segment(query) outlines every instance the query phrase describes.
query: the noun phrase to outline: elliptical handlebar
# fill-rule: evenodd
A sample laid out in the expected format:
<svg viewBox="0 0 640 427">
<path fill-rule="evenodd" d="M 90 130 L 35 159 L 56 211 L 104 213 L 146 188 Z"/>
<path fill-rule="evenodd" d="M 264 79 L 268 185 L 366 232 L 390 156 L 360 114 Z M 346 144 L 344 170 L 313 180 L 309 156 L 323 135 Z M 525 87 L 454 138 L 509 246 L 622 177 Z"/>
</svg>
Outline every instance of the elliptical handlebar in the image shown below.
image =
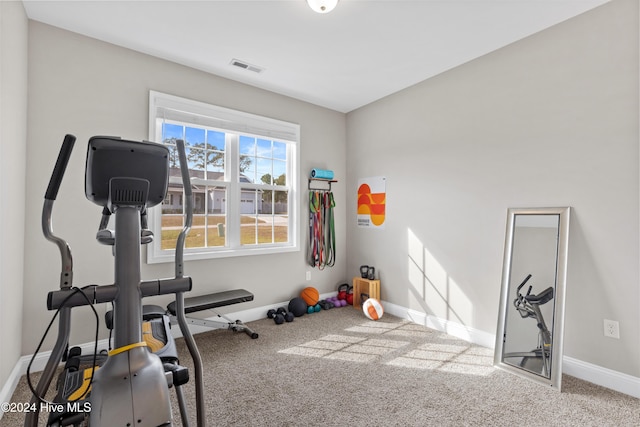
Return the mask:
<svg viewBox="0 0 640 427">
<path fill-rule="evenodd" d="M 50 200 L 55 200 L 63 177 L 75 143 L 76 139 L 75 135 L 67 134 L 64 138 L 49 184 L 45 193 L 45 199 Z"/>
<path fill-rule="evenodd" d="M 535 313 L 529 305 L 524 295 L 522 295 L 520 291 L 524 285 L 528 282 L 532 275 L 528 274 L 521 284 L 517 287 L 517 296 L 513 302 L 515 307 L 523 318 L 535 316 Z M 530 295 L 532 290 L 532 286 L 530 285 L 527 292 L 526 296 Z"/>
<path fill-rule="evenodd" d="M 45 196 L 41 220 L 44 237 L 58 246 L 61 258 L 60 290 L 65 291 L 71 289 L 73 277 L 73 262 L 70 248 L 65 240 L 53 234 L 52 219 L 53 206 L 76 140 L 75 136 L 67 134 L 64 138 Z M 57 338 L 48 360 L 36 387 L 35 392 L 30 401 L 38 410 L 28 412 L 25 417 L 24 427 L 37 427 L 38 423 L 40 400 L 46 393 L 52 381 L 59 363 L 62 359 L 68 344 L 68 338 L 70 333 L 71 315 L 71 307 L 61 307 L 59 314 Z"/>
<path fill-rule="evenodd" d="M 189 329 L 185 314 L 185 309 L 184 292 L 176 292 L 176 318 L 186 344 L 193 361 L 195 377 L 196 417 L 198 427 L 206 427 L 206 415 L 204 398 L 203 365 L 202 359 L 192 334 Z M 191 229 L 193 214 L 193 198 L 188 164 L 185 149 L 184 140 L 178 139 L 176 143 L 179 158 L 181 174 L 185 196 L 185 224 L 177 239 L 175 254 L 175 269 L 176 279 L 183 278 L 184 250 L 184 245 L 186 237 Z M 189 420 L 183 419 L 183 425 L 187 426 Z"/>
<path fill-rule="evenodd" d="M 45 238 L 58 246 L 61 257 L 60 289 L 67 289 L 71 288 L 73 279 L 73 262 L 70 248 L 65 240 L 53 234 L 52 217 L 53 204 L 55 200 L 73 149 L 76 139 L 74 135 L 68 134 L 65 136 L 46 191 L 42 214 L 42 230 Z"/>
<path fill-rule="evenodd" d="M 176 143 L 179 159 L 181 175 L 185 196 L 185 224 L 179 235 L 176 243 L 175 260 L 175 268 L 176 278 L 180 278 L 183 277 L 183 263 L 184 245 L 186 237 L 190 231 L 192 225 L 193 213 L 193 200 L 191 184 L 187 159 L 186 154 L 184 140 L 178 139 Z"/>
<path fill-rule="evenodd" d="M 531 274 L 528 274 L 521 284 L 518 286 L 517 291 L 519 295 L 520 290 L 528 281 L 532 276 Z"/>
</svg>

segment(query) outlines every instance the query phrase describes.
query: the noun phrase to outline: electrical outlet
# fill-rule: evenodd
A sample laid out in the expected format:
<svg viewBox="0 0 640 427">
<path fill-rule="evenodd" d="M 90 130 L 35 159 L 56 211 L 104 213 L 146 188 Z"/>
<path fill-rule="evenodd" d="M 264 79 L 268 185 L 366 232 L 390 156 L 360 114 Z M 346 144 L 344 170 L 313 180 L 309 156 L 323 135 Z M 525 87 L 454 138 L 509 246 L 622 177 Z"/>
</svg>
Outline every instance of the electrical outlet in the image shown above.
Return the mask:
<svg viewBox="0 0 640 427">
<path fill-rule="evenodd" d="M 311 280 L 311 271 L 306 271 L 306 280 L 309 281 Z"/>
<path fill-rule="evenodd" d="M 604 336 L 618 339 L 620 338 L 619 323 L 618 321 L 608 320 L 609 319 L 604 319 Z"/>
</svg>

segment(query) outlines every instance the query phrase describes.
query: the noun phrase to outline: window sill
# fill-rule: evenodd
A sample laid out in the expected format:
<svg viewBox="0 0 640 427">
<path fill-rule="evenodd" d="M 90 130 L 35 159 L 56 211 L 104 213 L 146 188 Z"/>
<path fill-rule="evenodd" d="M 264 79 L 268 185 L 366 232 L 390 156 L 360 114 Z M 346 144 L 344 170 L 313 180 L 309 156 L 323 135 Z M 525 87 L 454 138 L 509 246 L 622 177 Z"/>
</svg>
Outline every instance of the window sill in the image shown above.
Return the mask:
<svg viewBox="0 0 640 427">
<path fill-rule="evenodd" d="M 191 261 L 211 259 L 215 259 L 244 256 L 268 255 L 301 251 L 298 246 L 270 246 L 268 247 L 262 247 L 235 249 L 223 249 L 206 251 L 202 250 L 190 252 L 187 250 L 184 251 L 184 261 Z M 163 251 L 159 254 L 154 254 L 150 246 L 147 253 L 147 264 L 173 263 L 175 260 L 175 250 L 167 250 Z"/>
</svg>

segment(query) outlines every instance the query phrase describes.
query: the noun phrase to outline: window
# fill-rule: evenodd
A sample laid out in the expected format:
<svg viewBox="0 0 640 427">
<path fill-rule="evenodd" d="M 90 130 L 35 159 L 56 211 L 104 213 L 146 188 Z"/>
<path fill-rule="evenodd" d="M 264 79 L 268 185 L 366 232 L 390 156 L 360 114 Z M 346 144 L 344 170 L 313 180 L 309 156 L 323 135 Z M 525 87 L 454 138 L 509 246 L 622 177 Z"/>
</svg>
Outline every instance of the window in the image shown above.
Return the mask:
<svg viewBox="0 0 640 427">
<path fill-rule="evenodd" d="M 150 96 L 150 140 L 167 144 L 170 151 L 170 173 L 168 193 L 162 205 L 150 209 L 150 227 L 154 234 L 154 242 L 149 245 L 147 255 L 148 263 L 173 261 L 176 240 L 184 224 L 184 194 L 176 145 L 178 139 L 184 140 L 193 194 L 193 223 L 185 244 L 185 259 L 200 259 L 273 253 L 299 250 L 297 202 L 299 125 L 258 116 L 151 91 Z"/>
</svg>

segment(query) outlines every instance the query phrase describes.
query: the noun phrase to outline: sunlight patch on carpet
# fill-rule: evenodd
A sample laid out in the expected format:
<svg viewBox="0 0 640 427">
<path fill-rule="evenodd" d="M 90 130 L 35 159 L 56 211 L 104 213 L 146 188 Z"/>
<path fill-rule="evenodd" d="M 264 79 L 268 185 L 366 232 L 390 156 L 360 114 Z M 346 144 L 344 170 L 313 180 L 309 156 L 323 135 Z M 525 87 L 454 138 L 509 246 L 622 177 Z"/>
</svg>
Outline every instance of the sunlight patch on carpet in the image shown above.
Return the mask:
<svg viewBox="0 0 640 427">
<path fill-rule="evenodd" d="M 345 361 L 360 363 L 371 363 L 375 361 L 379 357 L 375 355 L 365 354 L 361 354 L 345 352 L 337 352 L 326 355 L 325 358 L 329 359 Z"/>
<path fill-rule="evenodd" d="M 312 357 L 318 357 L 363 363 L 369 363 L 374 361 L 381 356 L 388 354 L 410 344 L 409 342 L 374 338 L 369 339 L 365 338 L 343 335 L 328 335 L 319 339 L 310 341 L 288 349 L 280 350 L 279 353 L 289 354 Z M 383 330 L 386 328 L 377 328 Z"/>
<path fill-rule="evenodd" d="M 361 333 L 366 334 L 383 334 L 395 329 L 399 327 L 402 324 L 394 323 L 390 323 L 378 321 L 369 321 L 362 324 L 346 329 L 347 332 Z"/>
<path fill-rule="evenodd" d="M 311 348 L 307 347 L 297 346 L 293 347 L 279 351 L 279 353 L 282 353 L 302 356 L 311 357 L 323 357 L 332 352 L 332 350 L 324 349 Z"/>
<path fill-rule="evenodd" d="M 321 340 L 316 340 L 305 343 L 299 346 L 321 349 L 334 350 L 339 350 L 352 344 L 341 342 L 331 341 L 327 341 L 320 339 Z"/>
<path fill-rule="evenodd" d="M 485 349 L 463 345 L 434 343 L 426 343 L 387 363 L 389 365 L 409 368 L 420 369 L 436 370 L 444 372 L 471 375 L 486 376 L 493 372 L 492 359 L 489 349 Z"/>
<path fill-rule="evenodd" d="M 490 349 L 470 345 L 457 339 L 449 340 L 448 336 L 409 322 L 395 323 L 377 321 L 370 321 L 345 329 L 347 333 L 365 334 L 370 337 L 352 335 L 332 334 L 279 351 L 279 353 L 300 356 L 321 358 L 358 363 L 384 363 L 391 366 L 414 369 L 429 370 L 458 374 L 482 376 L 490 375 L 494 370 L 492 365 L 493 353 Z M 434 339 L 439 342 L 416 342 L 415 338 Z"/>
</svg>

